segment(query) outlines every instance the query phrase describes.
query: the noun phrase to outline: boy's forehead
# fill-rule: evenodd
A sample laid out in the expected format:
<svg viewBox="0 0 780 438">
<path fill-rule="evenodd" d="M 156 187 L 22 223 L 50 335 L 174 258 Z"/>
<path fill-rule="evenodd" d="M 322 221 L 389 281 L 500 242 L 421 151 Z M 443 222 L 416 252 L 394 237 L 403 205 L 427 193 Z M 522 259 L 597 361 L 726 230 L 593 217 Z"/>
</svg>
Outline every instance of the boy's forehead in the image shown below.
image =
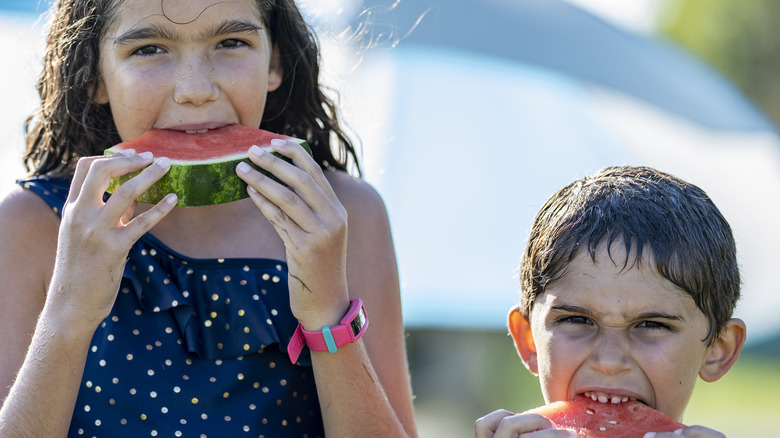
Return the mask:
<svg viewBox="0 0 780 438">
<path fill-rule="evenodd" d="M 545 292 L 536 297 L 533 309 L 543 308 L 547 309 L 580 307 L 594 314 L 608 313 L 639 314 L 650 311 L 661 311 L 668 313 L 683 305 L 690 309 L 697 309 L 690 295 L 660 275 L 656 269 L 651 251 L 645 248 L 641 258 L 637 258 L 636 250 L 632 249 L 627 255 L 625 244 L 612 244 L 608 252 L 606 245 L 600 245 L 596 250 L 595 259 L 586 251 L 580 251 L 568 265 L 563 276 L 546 287 Z"/>
</svg>

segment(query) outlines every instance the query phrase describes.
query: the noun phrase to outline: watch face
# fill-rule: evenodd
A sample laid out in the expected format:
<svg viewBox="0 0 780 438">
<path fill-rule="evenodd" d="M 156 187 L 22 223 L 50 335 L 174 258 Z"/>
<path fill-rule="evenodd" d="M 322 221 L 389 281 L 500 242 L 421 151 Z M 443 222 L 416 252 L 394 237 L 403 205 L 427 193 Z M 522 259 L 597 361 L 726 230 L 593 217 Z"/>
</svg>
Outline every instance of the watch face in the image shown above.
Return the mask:
<svg viewBox="0 0 780 438">
<path fill-rule="evenodd" d="M 355 318 L 350 322 L 350 327 L 356 339 L 365 328 L 366 324 L 366 315 L 362 306 Z"/>
</svg>

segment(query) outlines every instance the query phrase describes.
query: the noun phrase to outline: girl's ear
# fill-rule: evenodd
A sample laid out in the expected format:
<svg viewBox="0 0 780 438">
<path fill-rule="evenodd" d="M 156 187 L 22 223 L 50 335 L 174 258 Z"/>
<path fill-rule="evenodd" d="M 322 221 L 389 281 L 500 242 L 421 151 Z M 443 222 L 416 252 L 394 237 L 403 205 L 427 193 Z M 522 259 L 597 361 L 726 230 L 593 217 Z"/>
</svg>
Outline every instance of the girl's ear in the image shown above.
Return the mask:
<svg viewBox="0 0 780 438">
<path fill-rule="evenodd" d="M 269 66 L 268 85 L 268 92 L 272 92 L 279 88 L 282 82 L 283 76 L 283 69 L 278 45 L 274 44 Z"/>
<path fill-rule="evenodd" d="M 742 320 L 735 318 L 728 320 L 718 336 L 707 350 L 704 361 L 699 374 L 702 379 L 708 382 L 712 382 L 717 380 L 727 373 L 734 364 L 739 356 L 746 339 L 746 325 Z"/>
<path fill-rule="evenodd" d="M 510 311 L 508 317 L 508 327 L 518 353 L 527 369 L 533 374 L 538 375 L 538 371 L 537 354 L 530 323 L 521 313 L 518 306 L 514 306 Z"/>
<path fill-rule="evenodd" d="M 108 95 L 102 80 L 98 80 L 97 87 L 93 88 L 94 92 L 92 98 L 93 103 L 101 105 L 109 103 Z"/>
</svg>

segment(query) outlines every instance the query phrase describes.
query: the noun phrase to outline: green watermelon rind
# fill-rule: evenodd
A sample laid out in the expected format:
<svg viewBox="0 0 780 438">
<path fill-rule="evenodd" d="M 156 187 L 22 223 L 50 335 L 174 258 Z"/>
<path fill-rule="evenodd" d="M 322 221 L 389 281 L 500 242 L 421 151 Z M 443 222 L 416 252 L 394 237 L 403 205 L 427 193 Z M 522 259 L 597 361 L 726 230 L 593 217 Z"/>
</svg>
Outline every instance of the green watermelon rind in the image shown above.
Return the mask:
<svg viewBox="0 0 780 438">
<path fill-rule="evenodd" d="M 185 163 L 172 160 L 171 169 L 136 200 L 139 202 L 153 204 L 157 203 L 170 193 L 175 193 L 178 198 L 176 206 L 187 207 L 196 207 L 222 204 L 240 200 L 248 197 L 247 185 L 235 172 L 236 166 L 241 162 L 245 162 L 261 173 L 281 183 L 275 176 L 255 165 L 248 157 L 248 153 L 241 155 L 233 155 L 228 159 L 224 160 L 200 161 L 196 163 Z M 121 176 L 112 178 L 107 189 L 107 193 L 113 193 L 123 184 L 140 173 L 142 169 Z M 299 143 L 311 156 L 312 152 L 306 140 L 290 138 L 289 140 Z M 111 155 L 120 151 L 118 147 L 106 149 L 103 155 Z M 270 152 L 291 164 L 292 160 L 276 152 Z"/>
</svg>

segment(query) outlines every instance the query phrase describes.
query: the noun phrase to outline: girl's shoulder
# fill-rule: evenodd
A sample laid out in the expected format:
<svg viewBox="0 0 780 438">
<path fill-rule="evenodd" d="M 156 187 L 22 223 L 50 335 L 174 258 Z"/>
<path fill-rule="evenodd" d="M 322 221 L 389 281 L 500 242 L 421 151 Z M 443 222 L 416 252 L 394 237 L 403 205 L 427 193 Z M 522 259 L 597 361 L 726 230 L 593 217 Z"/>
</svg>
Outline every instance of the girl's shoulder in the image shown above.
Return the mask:
<svg viewBox="0 0 780 438">
<path fill-rule="evenodd" d="M 16 185 L 4 194 L 0 200 L 0 258 L 2 262 L 2 269 L 7 269 L 11 272 L 20 269 L 31 276 L 39 274 L 45 277 L 44 273 L 50 272 L 53 266 L 56 250 L 59 226 L 59 218 L 46 201 L 34 192 Z M 40 272 L 35 268 L 41 268 Z"/>
<path fill-rule="evenodd" d="M 344 207 L 347 209 L 348 213 L 358 212 L 362 215 L 373 213 L 386 216 L 386 208 L 383 200 L 381 196 L 374 187 L 364 180 L 342 171 L 325 171 L 325 174 L 335 193 Z"/>
</svg>

